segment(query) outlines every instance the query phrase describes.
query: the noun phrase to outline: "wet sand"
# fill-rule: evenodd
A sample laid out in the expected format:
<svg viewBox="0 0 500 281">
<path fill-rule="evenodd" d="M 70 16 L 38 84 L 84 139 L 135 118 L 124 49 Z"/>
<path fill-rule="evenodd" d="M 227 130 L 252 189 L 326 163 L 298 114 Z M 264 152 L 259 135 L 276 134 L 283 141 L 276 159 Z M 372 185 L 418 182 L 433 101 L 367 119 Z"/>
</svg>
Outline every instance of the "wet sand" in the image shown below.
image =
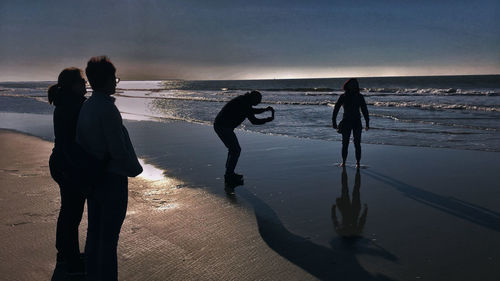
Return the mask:
<svg viewBox="0 0 500 281">
<path fill-rule="evenodd" d="M 342 169 L 337 166 L 340 159 L 340 143 L 259 134 L 237 130 L 243 150 L 236 170 L 245 174 L 245 185 L 235 190 L 238 205 L 253 211 L 259 227 L 260 238 L 275 252 L 319 279 L 362 280 L 411 280 L 415 279 L 436 280 L 498 280 L 500 275 L 500 257 L 497 250 L 500 246 L 500 178 L 498 173 L 499 153 L 446 149 L 376 145 L 363 145 L 363 167 L 359 174 L 359 207 L 353 201 L 356 178 L 351 147 L 344 185 L 342 181 Z M 182 178 L 192 187 L 198 187 L 223 197 L 222 176 L 226 153 L 225 149 L 210 126 L 183 123 L 129 122 L 128 124 L 141 155 L 148 161 L 166 170 L 168 174 Z M 343 213 L 347 218 L 357 216 L 359 223 L 365 204 L 368 210 L 365 224 L 358 238 L 344 239 L 335 229 L 331 211 L 334 205 L 339 223 L 343 217 L 338 207 L 343 205 Z M 341 195 L 346 188 L 350 198 L 343 200 Z"/>
<path fill-rule="evenodd" d="M 162 169 L 167 177 L 160 180 L 152 168 L 150 179 L 138 178 L 130 180 L 129 206 L 119 245 L 120 280 L 458 280 L 497 280 L 500 275 L 500 201 L 498 166 L 500 155 L 496 153 L 442 149 L 370 145 L 363 145 L 363 168 L 357 176 L 352 164 L 352 154 L 345 175 L 336 165 L 339 160 L 340 143 L 264 135 L 237 131 L 243 151 L 237 170 L 245 173 L 245 185 L 237 188 L 234 195 L 227 196 L 223 190 L 222 175 L 226 152 L 211 127 L 181 122 L 160 123 L 127 121 L 127 126 L 138 153 L 146 162 Z M 33 137 L 3 131 L 0 135 L 0 148 L 4 156 L 0 162 L 2 214 L 1 237 L 4 242 L 0 252 L 1 272 L 11 280 L 48 280 L 56 263 L 54 243 L 58 203 L 58 189 L 48 174 L 47 161 L 52 144 Z M 340 235 L 345 229 L 335 227 L 332 208 L 340 224 L 344 215 L 357 223 L 359 236 L 346 239 Z M 366 207 L 367 213 L 364 224 L 360 219 Z M 20 270 L 20 264 L 33 270 Z M 82 243 L 85 228 L 82 224 Z"/>
</svg>

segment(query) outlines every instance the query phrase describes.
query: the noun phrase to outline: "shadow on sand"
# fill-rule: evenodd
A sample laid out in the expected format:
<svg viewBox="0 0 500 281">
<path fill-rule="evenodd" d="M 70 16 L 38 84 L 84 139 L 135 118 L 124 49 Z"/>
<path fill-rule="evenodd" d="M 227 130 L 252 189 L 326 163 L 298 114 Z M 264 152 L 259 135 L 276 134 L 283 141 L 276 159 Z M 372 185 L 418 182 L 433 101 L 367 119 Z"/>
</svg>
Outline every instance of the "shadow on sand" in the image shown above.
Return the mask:
<svg viewBox="0 0 500 281">
<path fill-rule="evenodd" d="M 312 275 L 321 280 L 393 280 L 386 276 L 378 274 L 373 274 L 365 270 L 357 259 L 357 255 L 368 255 L 380 257 L 388 260 L 396 262 L 397 258 L 393 255 L 369 240 L 359 237 L 343 238 L 339 237 L 331 240 L 329 247 L 316 244 L 307 238 L 299 236 L 291 232 L 283 226 L 282 222 L 272 208 L 246 189 L 242 188 L 237 190 L 239 197 L 246 200 L 253 208 L 257 220 L 259 233 L 266 244 L 277 253 L 291 262 L 300 267 Z M 232 194 L 229 198 L 235 197 Z"/>
<path fill-rule="evenodd" d="M 366 174 L 375 179 L 395 188 L 406 196 L 416 201 L 454 216 L 495 231 L 500 231 L 500 214 L 480 206 L 470 203 L 451 197 L 439 195 L 405 183 L 385 175 L 372 171 L 365 171 Z"/>
</svg>

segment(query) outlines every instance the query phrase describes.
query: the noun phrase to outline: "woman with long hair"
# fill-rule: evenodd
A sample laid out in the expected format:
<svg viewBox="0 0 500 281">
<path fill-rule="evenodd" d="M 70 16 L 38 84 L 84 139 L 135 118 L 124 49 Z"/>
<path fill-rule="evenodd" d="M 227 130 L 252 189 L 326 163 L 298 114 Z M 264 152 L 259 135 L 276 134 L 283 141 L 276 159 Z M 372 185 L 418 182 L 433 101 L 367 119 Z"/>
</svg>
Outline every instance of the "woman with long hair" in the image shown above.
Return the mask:
<svg viewBox="0 0 500 281">
<path fill-rule="evenodd" d="M 57 261 L 59 265 L 65 265 L 67 274 L 70 275 L 83 275 L 85 271 L 84 262 L 79 247 L 79 237 L 78 230 L 82 217 L 86 196 L 80 187 L 78 182 L 71 176 L 75 172 L 70 170 L 75 166 L 70 164 L 71 160 L 70 152 L 75 143 L 75 138 L 77 122 L 80 109 L 86 99 L 84 96 L 86 92 L 85 82 L 80 69 L 72 67 L 64 69 L 59 75 L 57 84 L 50 86 L 48 90 L 48 101 L 55 106 L 53 117 L 54 132 L 55 136 L 54 147 L 49 162 L 50 171 L 53 178 L 59 185 L 61 198 L 61 205 L 57 223 L 56 236 Z"/>
<path fill-rule="evenodd" d="M 343 160 L 341 166 L 345 166 L 346 159 L 348 154 L 348 147 L 352 130 L 356 157 L 356 167 L 360 168 L 361 150 L 361 138 L 362 126 L 360 110 L 363 114 L 366 124 L 366 130 L 369 130 L 369 114 L 365 100 L 359 89 L 358 79 L 352 78 L 345 82 L 343 86 L 344 94 L 340 95 L 335 105 L 332 117 L 332 126 L 342 134 L 342 156 Z M 343 106 L 343 118 L 339 125 L 337 125 L 336 118 L 341 106 Z"/>
</svg>

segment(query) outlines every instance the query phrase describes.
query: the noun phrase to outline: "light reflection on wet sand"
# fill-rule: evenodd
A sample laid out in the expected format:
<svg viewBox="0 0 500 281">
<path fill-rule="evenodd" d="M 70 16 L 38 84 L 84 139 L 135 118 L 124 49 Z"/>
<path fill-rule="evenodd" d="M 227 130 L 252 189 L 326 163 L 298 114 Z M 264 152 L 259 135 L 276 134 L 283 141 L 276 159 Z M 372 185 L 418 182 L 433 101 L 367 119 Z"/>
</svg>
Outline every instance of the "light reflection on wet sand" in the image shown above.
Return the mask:
<svg viewBox="0 0 500 281">
<path fill-rule="evenodd" d="M 141 180 L 146 181 L 146 185 L 138 185 L 141 187 L 146 187 L 145 189 L 135 190 L 131 190 L 132 194 L 136 195 L 147 202 L 157 210 L 168 210 L 177 208 L 181 205 L 174 200 L 171 196 L 177 193 L 180 187 L 184 186 L 183 182 L 179 180 L 165 176 L 165 170 L 160 169 L 153 165 L 146 163 L 144 159 L 138 159 L 143 168 L 143 172 L 137 177 Z"/>
</svg>

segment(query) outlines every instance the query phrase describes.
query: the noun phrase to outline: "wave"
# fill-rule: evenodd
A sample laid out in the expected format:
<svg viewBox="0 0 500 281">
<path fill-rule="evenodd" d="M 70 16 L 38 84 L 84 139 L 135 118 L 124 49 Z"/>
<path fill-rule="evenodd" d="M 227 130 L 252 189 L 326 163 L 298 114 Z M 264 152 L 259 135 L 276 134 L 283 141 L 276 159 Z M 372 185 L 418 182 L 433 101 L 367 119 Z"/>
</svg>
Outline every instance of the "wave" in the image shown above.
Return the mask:
<svg viewBox="0 0 500 281">
<path fill-rule="evenodd" d="M 428 95 L 451 96 L 500 96 L 500 92 L 489 90 L 468 90 L 449 88 L 366 88 L 362 91 L 368 93 L 369 96 L 377 96 L 377 94 L 371 94 L 374 93 L 379 93 L 385 96 L 387 95 L 392 96 L 392 95 L 399 96 L 423 96 Z"/>
<path fill-rule="evenodd" d="M 214 102 L 217 103 L 225 103 L 231 100 L 231 98 L 218 98 L 196 97 L 191 97 L 181 96 L 177 97 L 173 96 L 168 97 L 154 96 L 135 96 L 120 94 L 115 94 L 114 96 L 130 98 L 145 99 L 173 100 L 190 101 Z M 321 102 L 313 101 L 310 102 L 306 101 L 277 101 L 263 100 L 262 103 L 265 104 L 288 105 L 329 105 L 332 101 L 319 101 Z"/>
<path fill-rule="evenodd" d="M 469 90 L 457 88 L 403 88 L 395 87 L 397 88 L 383 87 L 369 87 L 367 88 L 360 88 L 362 93 L 372 96 L 379 94 L 388 95 L 417 95 L 421 96 L 425 95 L 460 96 L 500 96 L 498 89 L 469 89 Z M 265 92 L 303 92 L 308 95 L 331 95 L 335 93 L 339 94 L 344 92 L 341 88 L 321 87 L 305 87 L 261 88 L 233 87 L 222 87 L 217 90 L 224 92 L 225 91 L 246 91 L 257 90 Z M 168 88 L 168 90 L 172 90 L 172 88 Z M 197 89 L 190 89 L 193 90 Z"/>
<path fill-rule="evenodd" d="M 430 110 L 464 110 L 477 111 L 496 112 L 500 112 L 500 107 L 496 106 L 481 106 L 475 105 L 453 104 L 441 104 L 431 103 L 429 104 L 413 102 L 392 102 L 376 102 L 368 103 L 368 105 L 379 107 L 395 107 L 414 108 Z"/>
<path fill-rule="evenodd" d="M 279 88 L 263 89 L 260 91 L 277 92 L 283 91 L 296 92 L 328 92 L 343 91 L 340 89 L 326 88 L 328 87 L 323 88 L 319 87 L 321 88 Z M 237 89 L 232 89 L 235 90 L 239 90 Z"/>
<path fill-rule="evenodd" d="M 1 90 L 0 91 L 0 96 L 5 97 L 11 97 L 28 98 L 39 98 L 46 97 L 46 94 L 34 94 L 30 95 L 24 94 L 18 94 L 10 92 L 6 92 L 6 93 Z"/>
<path fill-rule="evenodd" d="M 45 103 L 48 103 L 47 97 L 44 95 L 24 95 L 20 94 L 4 93 L 0 93 L 0 97 L 8 97 L 19 98 L 30 99 Z"/>
<path fill-rule="evenodd" d="M 210 125 L 212 124 L 212 122 L 195 119 L 191 118 L 174 116 L 161 116 L 146 114 L 135 113 L 123 111 L 120 111 L 120 113 L 124 114 L 123 117 L 124 119 L 136 121 L 184 121 L 186 122 L 199 124 Z M 136 117 L 134 119 L 134 116 L 138 116 Z"/>
<path fill-rule="evenodd" d="M 338 141 L 336 134 L 322 135 L 318 135 L 312 136 L 311 134 L 295 133 L 286 130 L 286 127 L 281 130 L 275 130 L 271 131 L 263 130 L 258 126 L 243 126 L 238 129 L 261 134 L 277 136 L 282 136 L 305 139 L 314 139 L 333 141 Z M 452 148 L 456 148 L 458 147 L 448 142 L 437 141 L 433 142 L 409 142 L 396 138 L 387 139 L 387 138 L 380 139 L 364 139 L 363 143 L 387 145 L 392 145 L 416 147 L 431 147 Z M 212 122 L 188 118 L 173 116 L 159 116 L 144 114 L 131 113 L 122 111 L 125 119 L 136 121 L 169 122 L 176 121 L 180 121 L 211 126 Z M 430 139 L 433 139 L 432 135 L 438 136 L 440 135 L 444 136 L 448 135 L 463 136 L 477 135 L 482 133 L 470 132 L 454 132 L 438 130 L 407 129 L 403 128 L 377 127 L 371 127 L 370 130 L 379 131 L 389 131 L 406 134 L 418 134 L 423 136 L 428 135 Z M 496 152 L 500 151 L 499 149 L 492 147 L 479 146 L 468 143 L 466 144 L 457 144 L 459 148 L 469 150 L 488 151 L 492 151 Z M 148 117 L 147 121 L 142 117 Z"/>
<path fill-rule="evenodd" d="M 500 91 L 496 90 L 482 90 L 478 89 L 470 90 L 447 88 L 364 88 L 360 90 L 362 94 L 372 97 L 377 96 L 442 96 L 472 96 L 495 97 L 500 96 Z M 257 89 L 262 92 L 279 92 L 298 93 L 304 96 L 336 96 L 342 94 L 344 90 L 331 88 L 272 88 L 268 89 Z M 127 88 L 118 88 L 119 91 L 129 91 L 148 92 L 155 93 L 167 91 L 185 91 L 182 89 L 160 88 L 129 89 Z M 212 92 L 218 92 L 222 94 L 229 92 L 239 92 L 243 93 L 254 89 L 238 88 L 221 88 L 218 90 L 205 90 Z M 202 90 L 190 90 L 194 92 L 199 92 Z"/>
<path fill-rule="evenodd" d="M 158 88 L 123 88 L 118 87 L 120 88 L 116 88 L 116 91 L 119 92 L 130 91 L 147 92 L 162 92 L 168 89 Z M 170 90 L 169 88 L 168 90 Z"/>
<path fill-rule="evenodd" d="M 395 128 L 370 127 L 370 130 L 389 131 L 407 133 L 429 134 L 433 134 L 452 135 L 472 135 L 477 134 L 479 133 L 471 132 L 452 132 L 448 131 L 432 130 L 417 130 L 413 129 Z"/>
<path fill-rule="evenodd" d="M 497 105 L 489 106 L 458 104 L 450 104 L 426 103 L 410 102 L 388 101 L 376 101 L 366 103 L 371 106 L 380 107 L 416 108 L 426 110 L 464 110 L 475 111 L 496 112 L 500 112 L 500 106 Z M 151 96 L 147 95 L 143 96 L 128 95 L 123 93 L 118 93 L 113 96 L 119 97 L 139 99 L 177 100 L 182 101 L 194 101 L 205 102 L 224 103 L 229 101 L 232 97 L 224 96 L 217 98 L 194 96 L 186 97 L 188 96 Z M 313 101 L 296 101 L 290 100 L 286 101 L 264 100 L 261 102 L 265 104 L 286 105 L 309 106 L 327 106 L 334 107 L 335 103 L 331 100 Z M 42 102 L 47 102 L 46 95 L 27 95 L 8 93 L 0 93 L 0 97 L 30 98 Z"/>
<path fill-rule="evenodd" d="M 496 112 L 500 112 L 500 106 L 482 106 L 474 105 L 452 104 L 437 104 L 435 103 L 429 104 L 413 102 L 379 102 L 368 102 L 367 105 L 378 107 L 391 107 L 414 108 L 429 110 L 464 110 L 477 111 Z M 115 94 L 115 96 L 131 98 L 146 99 L 172 100 L 189 101 L 195 101 L 208 102 L 223 103 L 228 102 L 231 98 L 220 98 L 198 97 L 191 97 L 181 96 L 177 97 L 173 96 L 168 97 L 150 96 L 135 96 L 120 94 Z M 329 100 L 319 101 L 281 101 L 263 100 L 262 103 L 265 104 L 288 105 L 314 105 L 334 107 L 335 103 Z"/>
<path fill-rule="evenodd" d="M 470 90 L 450 88 L 383 88 L 362 88 L 360 92 L 372 96 L 378 95 L 376 94 L 409 96 L 414 95 L 422 96 L 429 95 L 452 96 L 500 96 L 500 92 L 498 90 L 486 90 L 474 89 Z M 298 88 L 262 88 L 257 90 L 265 92 L 303 92 L 307 95 L 313 96 L 316 95 L 326 95 L 339 94 L 344 93 L 342 89 L 323 87 L 300 87 Z M 220 88 L 220 91 L 250 91 L 256 89 L 246 88 Z M 158 91 L 158 88 L 153 90 Z"/>
<path fill-rule="evenodd" d="M 481 126 L 476 126 L 464 124 L 460 124 L 438 121 L 431 121 L 428 119 L 406 119 L 384 114 L 371 113 L 370 116 L 372 117 L 376 117 L 384 119 L 389 119 L 400 122 L 407 123 L 420 124 L 436 126 L 449 127 L 465 129 L 477 130 L 482 131 L 499 131 L 498 128 L 487 127 Z M 432 118 L 434 119 L 443 120 L 456 120 L 461 118 Z M 467 118 L 468 121 L 472 119 L 477 120 L 477 119 L 484 120 L 491 120 L 494 118 Z"/>
</svg>

